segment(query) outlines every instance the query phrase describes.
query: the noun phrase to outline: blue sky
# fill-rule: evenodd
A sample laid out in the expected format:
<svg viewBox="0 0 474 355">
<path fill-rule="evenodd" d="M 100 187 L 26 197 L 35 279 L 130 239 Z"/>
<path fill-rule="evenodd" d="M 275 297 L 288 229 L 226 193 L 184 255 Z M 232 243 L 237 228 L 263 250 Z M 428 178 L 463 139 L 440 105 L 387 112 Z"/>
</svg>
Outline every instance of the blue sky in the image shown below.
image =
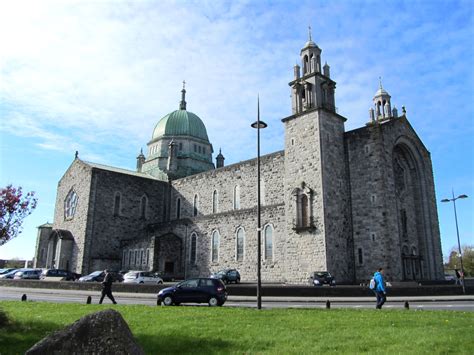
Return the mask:
<svg viewBox="0 0 474 355">
<path fill-rule="evenodd" d="M 468 199 L 457 202 L 462 244 L 474 244 L 474 150 L 473 146 L 474 122 L 474 1 L 129 1 L 11 1 L 0 1 L 0 185 L 14 184 L 36 192 L 39 199 L 38 209 L 26 220 L 22 235 L 0 248 L 0 258 L 32 258 L 38 225 L 53 220 L 57 183 L 73 159 L 76 149 L 82 159 L 134 170 L 140 148 L 145 148 L 155 125 L 161 117 L 178 108 L 182 80 L 186 79 L 188 109 L 203 118 L 215 151 L 221 148 L 228 164 L 255 157 L 255 133 L 248 125 L 255 120 L 257 92 L 260 96 L 262 118 L 270 125 L 262 134 L 262 152 L 269 153 L 283 148 L 283 126 L 280 120 L 291 113 L 289 82 L 292 78 L 292 66 L 299 61 L 299 52 L 307 39 L 307 26 L 311 25 L 313 39 L 323 51 L 321 59 L 331 65 L 331 77 L 337 82 L 336 103 L 339 113 L 347 117 L 346 131 L 362 126 L 368 121 L 368 112 L 380 76 L 396 107 L 406 106 L 408 118 L 431 153 L 438 201 L 451 195 L 451 190 L 469 195 Z M 452 205 L 437 203 L 444 256 L 457 244 Z"/>
</svg>

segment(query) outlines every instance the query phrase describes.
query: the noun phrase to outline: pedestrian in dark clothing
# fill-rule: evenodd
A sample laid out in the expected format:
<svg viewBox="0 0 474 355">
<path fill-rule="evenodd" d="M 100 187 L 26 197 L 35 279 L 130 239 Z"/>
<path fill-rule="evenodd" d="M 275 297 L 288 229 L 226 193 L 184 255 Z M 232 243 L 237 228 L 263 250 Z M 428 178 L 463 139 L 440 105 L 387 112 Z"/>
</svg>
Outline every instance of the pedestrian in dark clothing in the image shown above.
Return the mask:
<svg viewBox="0 0 474 355">
<path fill-rule="evenodd" d="M 102 304 L 104 297 L 106 296 L 114 303 L 112 304 L 117 304 L 112 294 L 112 290 L 113 276 L 108 270 L 104 270 L 105 274 L 104 279 L 102 283 L 102 290 L 101 297 L 99 303 L 100 304 Z"/>
<path fill-rule="evenodd" d="M 381 309 L 383 305 L 386 301 L 386 295 L 385 282 L 383 278 L 384 271 L 383 268 L 379 268 L 377 272 L 374 273 L 374 278 L 376 285 L 374 291 L 376 295 L 377 302 L 376 307 L 376 309 Z"/>
<path fill-rule="evenodd" d="M 455 269 L 456 281 L 456 286 L 457 284 L 461 285 L 462 284 L 461 281 L 461 274 L 458 269 Z"/>
</svg>

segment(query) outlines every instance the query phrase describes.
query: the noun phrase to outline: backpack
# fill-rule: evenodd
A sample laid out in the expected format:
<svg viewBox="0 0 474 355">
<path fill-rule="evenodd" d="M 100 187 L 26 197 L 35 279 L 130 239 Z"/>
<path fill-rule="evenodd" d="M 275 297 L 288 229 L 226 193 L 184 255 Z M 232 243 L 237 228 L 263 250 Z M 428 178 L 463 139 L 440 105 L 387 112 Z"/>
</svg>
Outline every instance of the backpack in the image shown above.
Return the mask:
<svg viewBox="0 0 474 355">
<path fill-rule="evenodd" d="M 375 277 L 372 277 L 369 283 L 369 289 L 374 290 L 376 287 L 376 282 L 374 278 Z"/>
</svg>

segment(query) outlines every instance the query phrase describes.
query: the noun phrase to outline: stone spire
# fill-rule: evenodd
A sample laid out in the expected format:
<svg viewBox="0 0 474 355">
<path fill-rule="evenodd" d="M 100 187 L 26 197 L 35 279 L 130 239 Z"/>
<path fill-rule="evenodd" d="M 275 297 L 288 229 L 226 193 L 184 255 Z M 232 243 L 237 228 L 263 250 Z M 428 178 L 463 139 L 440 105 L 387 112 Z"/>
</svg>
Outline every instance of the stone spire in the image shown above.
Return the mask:
<svg viewBox="0 0 474 355">
<path fill-rule="evenodd" d="M 182 95 L 179 107 L 180 110 L 186 110 L 186 105 L 185 96 L 186 92 L 185 87 L 185 82 L 183 79 L 183 89 L 181 91 Z"/>
<path fill-rule="evenodd" d="M 137 172 L 142 172 L 142 167 L 145 161 L 145 157 L 143 153 L 143 148 L 142 150 L 141 148 L 140 153 L 137 157 Z"/>
<path fill-rule="evenodd" d="M 221 149 L 219 149 L 219 153 L 216 158 L 216 168 L 220 168 L 224 166 L 224 161 L 225 159 L 221 152 Z"/>
</svg>

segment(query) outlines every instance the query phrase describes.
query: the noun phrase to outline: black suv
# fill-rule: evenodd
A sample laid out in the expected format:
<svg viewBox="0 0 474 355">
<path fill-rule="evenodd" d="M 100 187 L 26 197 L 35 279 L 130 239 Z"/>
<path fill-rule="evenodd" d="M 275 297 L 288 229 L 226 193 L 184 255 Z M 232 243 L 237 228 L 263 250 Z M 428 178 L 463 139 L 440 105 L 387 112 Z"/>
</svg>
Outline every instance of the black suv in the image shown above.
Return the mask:
<svg viewBox="0 0 474 355">
<path fill-rule="evenodd" d="M 322 286 L 325 284 L 327 284 L 331 286 L 335 286 L 336 284 L 335 278 L 328 272 L 326 271 L 318 272 L 313 272 L 311 276 L 310 277 L 310 283 L 315 286 Z"/>
<path fill-rule="evenodd" d="M 241 279 L 240 274 L 236 269 L 225 269 L 220 271 L 219 271 L 211 275 L 211 278 L 223 280 L 222 281 L 227 284 L 232 282 L 239 283 Z"/>
<path fill-rule="evenodd" d="M 222 306 L 225 302 L 227 298 L 226 288 L 222 281 L 218 279 L 204 278 L 195 278 L 183 281 L 171 287 L 160 290 L 157 297 L 157 304 L 159 305 L 164 304 L 165 306 L 176 305 L 183 303 L 207 303 L 211 306 Z"/>
</svg>

